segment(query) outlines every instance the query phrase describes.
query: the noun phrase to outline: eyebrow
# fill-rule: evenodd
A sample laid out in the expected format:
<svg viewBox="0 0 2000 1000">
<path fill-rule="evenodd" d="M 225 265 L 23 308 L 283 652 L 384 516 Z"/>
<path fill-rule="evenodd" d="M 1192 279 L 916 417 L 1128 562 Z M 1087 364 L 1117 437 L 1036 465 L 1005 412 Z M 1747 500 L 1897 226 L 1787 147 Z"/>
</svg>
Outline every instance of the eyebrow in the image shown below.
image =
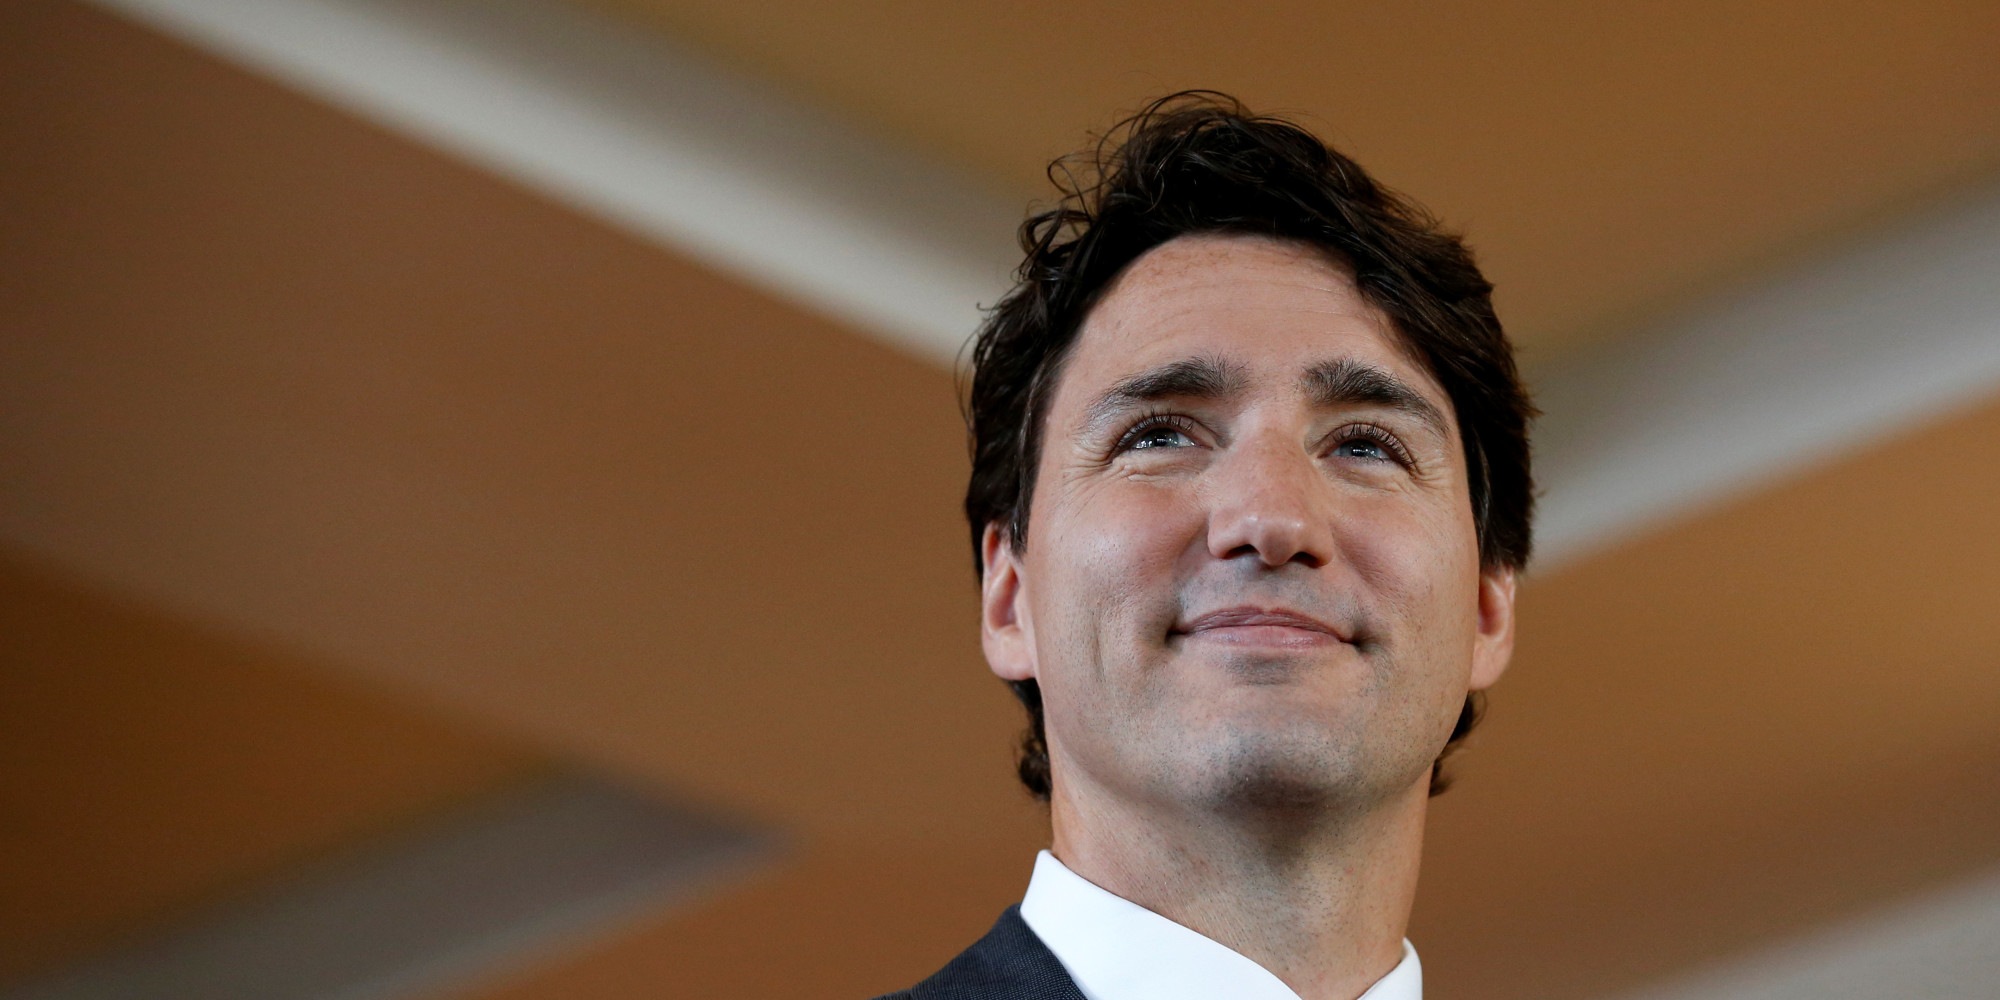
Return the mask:
<svg viewBox="0 0 2000 1000">
<path fill-rule="evenodd" d="M 1238 392 L 1247 384 L 1247 376 L 1243 368 L 1212 357 L 1199 357 L 1172 361 L 1122 379 L 1094 399 L 1085 412 L 1085 426 L 1091 426 L 1132 405 L 1166 399 L 1219 399 Z"/>
<path fill-rule="evenodd" d="M 1384 407 L 1405 413 L 1423 422 L 1442 438 L 1450 439 L 1449 422 L 1444 413 L 1424 395 L 1397 377 L 1379 368 L 1349 359 L 1319 362 L 1308 369 L 1301 378 L 1302 388 L 1316 407 L 1324 409 L 1360 404 Z"/>
</svg>

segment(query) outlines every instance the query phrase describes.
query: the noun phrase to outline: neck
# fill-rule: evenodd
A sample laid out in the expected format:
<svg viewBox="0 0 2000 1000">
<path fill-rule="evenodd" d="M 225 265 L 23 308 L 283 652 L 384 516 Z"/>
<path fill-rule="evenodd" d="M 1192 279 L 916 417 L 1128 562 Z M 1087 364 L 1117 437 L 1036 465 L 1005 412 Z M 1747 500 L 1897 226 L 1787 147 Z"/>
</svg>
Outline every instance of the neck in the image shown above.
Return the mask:
<svg viewBox="0 0 2000 1000">
<path fill-rule="evenodd" d="M 1055 854 L 1069 869 L 1103 888 L 1229 946 L 1274 973 L 1305 1000 L 1352 1000 L 1396 966 L 1415 891 L 1428 787 L 1427 780 L 1366 809 L 1220 809 L 1161 812 L 1156 803 L 1135 803 L 1100 788 L 1076 788 L 1077 782 L 1059 782 L 1051 804 Z"/>
</svg>

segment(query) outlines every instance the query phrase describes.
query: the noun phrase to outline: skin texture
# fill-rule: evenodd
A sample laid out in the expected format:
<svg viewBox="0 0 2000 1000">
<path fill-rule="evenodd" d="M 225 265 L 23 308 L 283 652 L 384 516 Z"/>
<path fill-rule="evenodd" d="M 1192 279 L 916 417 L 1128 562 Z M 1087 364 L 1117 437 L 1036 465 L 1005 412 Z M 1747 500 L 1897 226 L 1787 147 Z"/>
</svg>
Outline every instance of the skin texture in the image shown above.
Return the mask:
<svg viewBox="0 0 2000 1000">
<path fill-rule="evenodd" d="M 1084 878 L 1233 947 L 1271 970 L 1307 1000 L 1352 1000 L 1396 964 L 1416 885 L 1430 765 L 1448 737 L 1466 692 L 1493 684 L 1512 653 L 1513 573 L 1481 568 L 1460 438 L 1448 397 L 1339 266 L 1315 249 L 1251 236 L 1196 236 L 1165 243 L 1134 262 L 1094 307 L 1061 371 L 1045 422 L 1025 545 L 988 526 L 981 629 L 988 661 L 999 677 L 1040 682 L 1053 772 L 1053 853 Z"/>
</svg>

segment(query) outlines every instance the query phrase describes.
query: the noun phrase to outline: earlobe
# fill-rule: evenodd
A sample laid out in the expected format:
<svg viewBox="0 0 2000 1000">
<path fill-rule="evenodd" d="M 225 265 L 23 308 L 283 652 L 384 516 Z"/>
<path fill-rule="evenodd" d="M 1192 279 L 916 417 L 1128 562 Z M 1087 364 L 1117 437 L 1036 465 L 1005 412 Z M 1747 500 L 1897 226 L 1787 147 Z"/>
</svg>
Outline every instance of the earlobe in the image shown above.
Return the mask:
<svg viewBox="0 0 2000 1000">
<path fill-rule="evenodd" d="M 1513 650 L 1516 584 L 1516 571 L 1508 568 L 1482 570 L 1480 575 L 1478 605 L 1478 631 L 1475 641 L 1471 674 L 1468 684 L 1471 690 L 1482 690 L 1496 683 L 1507 667 Z"/>
<path fill-rule="evenodd" d="M 981 538 L 982 576 L 981 601 L 981 631 L 982 645 L 991 670 L 1005 681 L 1033 680 L 1036 675 L 1033 652 L 1032 627 L 1028 619 L 1025 586 L 1018 557 L 1006 532 L 996 523 L 987 523 Z"/>
</svg>

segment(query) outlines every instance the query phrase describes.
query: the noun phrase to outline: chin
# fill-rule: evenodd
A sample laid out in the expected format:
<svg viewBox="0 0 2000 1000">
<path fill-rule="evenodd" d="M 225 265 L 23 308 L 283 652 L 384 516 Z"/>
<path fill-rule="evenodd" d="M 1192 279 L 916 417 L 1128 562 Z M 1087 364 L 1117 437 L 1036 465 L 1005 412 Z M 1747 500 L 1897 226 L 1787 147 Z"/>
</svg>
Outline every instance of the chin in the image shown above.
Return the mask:
<svg viewBox="0 0 2000 1000">
<path fill-rule="evenodd" d="M 1218 809 L 1275 812 L 1322 811 L 1352 797 L 1357 788 L 1357 764 L 1351 743 L 1323 733 L 1237 732 L 1212 744 L 1214 752 L 1198 766 L 1193 797 Z"/>
<path fill-rule="evenodd" d="M 1287 726 L 1283 729 L 1239 730 L 1209 745 L 1216 749 L 1195 769 L 1193 797 L 1222 812 L 1263 814 L 1274 820 L 1322 818 L 1329 812 L 1365 811 L 1404 792 L 1428 772 L 1429 760 L 1409 762 L 1361 752 L 1371 741 L 1362 734 Z"/>
</svg>

